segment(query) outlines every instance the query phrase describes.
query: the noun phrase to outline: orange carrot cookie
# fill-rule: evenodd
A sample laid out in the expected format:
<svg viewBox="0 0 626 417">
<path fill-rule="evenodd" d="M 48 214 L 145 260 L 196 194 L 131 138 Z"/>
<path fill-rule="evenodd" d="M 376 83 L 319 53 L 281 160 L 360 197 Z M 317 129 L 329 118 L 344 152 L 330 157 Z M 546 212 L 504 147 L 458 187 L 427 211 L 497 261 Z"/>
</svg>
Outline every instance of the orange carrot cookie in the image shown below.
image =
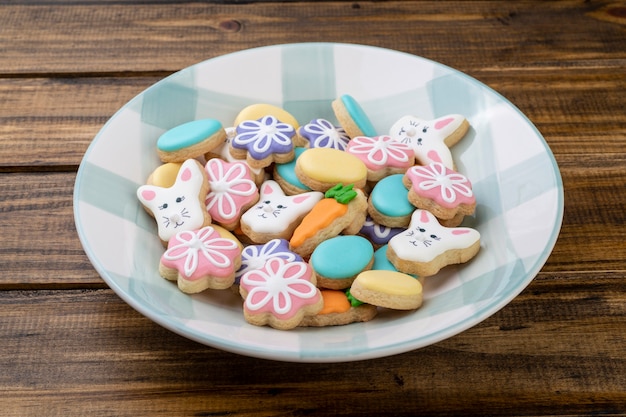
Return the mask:
<svg viewBox="0 0 626 417">
<path fill-rule="evenodd" d="M 318 314 L 305 317 L 298 326 L 320 327 L 329 326 L 343 325 L 351 323 L 368 321 L 372 319 L 377 315 L 378 309 L 373 305 L 357 302 L 352 303 L 345 291 L 323 289 L 321 292 L 324 302 L 324 307 Z"/>
<path fill-rule="evenodd" d="M 339 184 L 326 192 L 324 199 L 320 200 L 304 218 L 293 234 L 290 241 L 290 249 L 304 258 L 308 258 L 316 247 L 323 241 L 340 234 L 357 234 L 361 229 L 366 217 L 367 200 L 361 190 L 355 190 L 350 186 L 343 186 Z"/>
</svg>

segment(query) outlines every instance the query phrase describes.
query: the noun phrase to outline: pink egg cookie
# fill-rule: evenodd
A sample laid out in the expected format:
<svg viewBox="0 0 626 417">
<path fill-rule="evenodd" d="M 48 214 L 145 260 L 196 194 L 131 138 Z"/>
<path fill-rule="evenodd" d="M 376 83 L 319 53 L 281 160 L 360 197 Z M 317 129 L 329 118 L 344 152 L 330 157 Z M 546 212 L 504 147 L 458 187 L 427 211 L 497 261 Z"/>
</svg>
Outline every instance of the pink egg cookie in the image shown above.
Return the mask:
<svg viewBox="0 0 626 417">
<path fill-rule="evenodd" d="M 408 198 L 411 203 L 418 208 L 428 210 L 438 218 L 443 225 L 450 227 L 458 226 L 462 221 L 465 215 L 473 214 L 476 206 L 476 202 L 471 183 L 468 178 L 438 162 L 434 162 L 425 166 L 414 166 L 407 171 L 403 179 L 404 185 L 409 189 Z"/>
<path fill-rule="evenodd" d="M 446 227 L 440 224 L 432 213 L 419 209 L 413 213 L 408 229 L 404 232 L 393 237 L 389 242 L 386 255 L 389 260 L 398 271 L 423 277 L 435 275 L 442 268 L 448 265 L 464 263 L 471 259 L 478 253 L 480 246 L 480 233 L 475 229 L 464 227 Z"/>
<path fill-rule="evenodd" d="M 137 197 L 143 205 L 155 218 L 158 228 L 158 236 L 165 245 L 174 234 L 182 230 L 195 230 L 211 224 L 211 217 L 206 209 L 205 200 L 209 187 L 207 176 L 200 163 L 193 159 L 184 161 L 178 172 L 174 184 L 170 187 L 161 187 L 153 185 L 144 185 L 138 188 Z"/>
<path fill-rule="evenodd" d="M 347 152 L 355 156 L 363 162 L 367 168 L 367 181 L 378 181 L 389 175 L 396 174 L 402 174 L 410 167 L 414 165 L 415 157 L 415 153 L 412 147 L 407 144 L 395 141 L 389 135 L 382 135 L 373 137 L 359 136 L 353 138 L 349 143 L 347 148 Z"/>
<path fill-rule="evenodd" d="M 168 248 L 160 259 L 159 271 L 162 276 L 169 280 L 176 280 L 180 290 L 186 293 L 197 293 L 209 288 L 214 289 L 227 289 L 234 283 L 235 271 L 239 268 L 241 261 L 241 248 L 234 240 L 222 237 L 211 225 L 194 231 L 180 231 L 173 236 L 168 243 Z"/>
<path fill-rule="evenodd" d="M 315 276 L 311 267 L 305 262 L 289 262 L 281 258 L 270 258 L 262 268 L 247 272 L 242 277 L 240 283 L 240 292 L 244 300 L 244 318 L 251 324 L 260 326 L 267 325 L 279 329 L 285 330 L 294 328 L 300 324 L 304 317 L 317 314 L 323 307 L 323 298 L 316 286 Z"/>
<path fill-rule="evenodd" d="M 432 120 L 425 120 L 412 116 L 405 116 L 394 123 L 390 129 L 389 134 L 396 141 L 410 145 L 414 150 L 417 163 L 421 165 L 426 165 L 432 162 L 440 162 L 449 168 L 454 169 L 454 162 L 449 148 L 458 142 L 465 135 L 469 128 L 469 123 L 464 116 L 457 114 L 451 114 Z"/>
<path fill-rule="evenodd" d="M 234 230 L 239 224 L 241 214 L 258 201 L 259 195 L 257 187 L 252 178 L 249 167 L 244 162 L 226 162 L 218 158 L 208 160 L 205 166 L 210 187 L 205 201 L 207 210 L 215 222 L 229 230 Z"/>
</svg>

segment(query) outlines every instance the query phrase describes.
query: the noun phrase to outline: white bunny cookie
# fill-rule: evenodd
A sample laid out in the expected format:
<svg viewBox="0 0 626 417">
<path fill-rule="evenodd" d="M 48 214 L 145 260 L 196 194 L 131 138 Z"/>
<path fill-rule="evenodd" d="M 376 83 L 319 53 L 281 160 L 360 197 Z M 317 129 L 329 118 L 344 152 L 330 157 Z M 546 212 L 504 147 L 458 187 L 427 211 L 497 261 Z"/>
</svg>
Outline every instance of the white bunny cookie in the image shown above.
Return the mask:
<svg viewBox="0 0 626 417">
<path fill-rule="evenodd" d="M 408 229 L 404 232 L 393 237 L 389 242 L 387 252 L 387 257 L 397 270 L 409 274 L 414 274 L 424 277 L 434 275 L 442 268 L 448 265 L 467 262 L 476 255 L 480 247 L 480 234 L 477 230 L 466 227 L 447 227 L 440 225 L 435 216 L 426 210 L 417 209 L 413 214 Z"/>
<path fill-rule="evenodd" d="M 426 165 L 432 162 L 442 162 L 447 168 L 454 169 L 454 162 L 449 148 L 458 142 L 465 135 L 469 128 L 469 123 L 464 116 L 457 114 L 451 114 L 431 120 L 425 120 L 409 115 L 401 118 L 393 124 L 388 134 L 395 140 L 399 142 L 408 144 L 413 147 L 418 164 L 422 165 Z"/>
<path fill-rule="evenodd" d="M 195 230 L 211 224 L 211 218 L 206 209 L 205 198 L 209 188 L 207 176 L 201 164 L 193 159 L 188 159 L 182 164 L 176 178 L 175 184 L 167 188 L 151 185 L 140 186 L 137 191 L 137 197 L 143 205 L 153 216 L 157 222 L 159 239 L 165 244 L 178 232 L 182 230 Z"/>
</svg>

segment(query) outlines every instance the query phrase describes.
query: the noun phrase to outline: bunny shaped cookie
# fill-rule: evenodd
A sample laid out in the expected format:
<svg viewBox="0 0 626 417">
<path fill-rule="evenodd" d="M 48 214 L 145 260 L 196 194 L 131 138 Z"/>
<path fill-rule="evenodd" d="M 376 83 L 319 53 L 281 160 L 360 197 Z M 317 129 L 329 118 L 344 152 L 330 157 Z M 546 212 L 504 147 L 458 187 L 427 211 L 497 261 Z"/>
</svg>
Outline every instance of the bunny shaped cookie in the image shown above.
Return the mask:
<svg viewBox="0 0 626 417">
<path fill-rule="evenodd" d="M 137 191 L 137 197 L 143 205 L 153 216 L 157 222 L 159 239 L 165 244 L 178 232 L 182 230 L 195 230 L 211 224 L 211 218 L 206 209 L 205 200 L 209 187 L 207 176 L 201 164 L 193 159 L 188 159 L 181 166 L 174 183 L 169 189 L 152 185 L 144 185 L 139 187 Z"/>
</svg>

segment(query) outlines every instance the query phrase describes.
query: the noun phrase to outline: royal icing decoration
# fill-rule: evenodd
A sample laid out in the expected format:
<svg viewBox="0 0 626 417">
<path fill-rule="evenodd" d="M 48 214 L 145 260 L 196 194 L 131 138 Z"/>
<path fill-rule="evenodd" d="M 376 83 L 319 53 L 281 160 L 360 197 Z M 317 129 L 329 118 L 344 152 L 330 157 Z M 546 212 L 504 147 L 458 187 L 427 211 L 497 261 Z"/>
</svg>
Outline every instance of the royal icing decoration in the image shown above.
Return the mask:
<svg viewBox="0 0 626 417">
<path fill-rule="evenodd" d="M 365 163 L 368 169 L 376 171 L 385 167 L 400 168 L 409 168 L 414 164 L 415 154 L 411 146 L 407 144 L 396 141 L 386 134 L 374 137 L 358 136 L 352 139 L 348 145 L 347 152 L 355 156 Z"/>
<path fill-rule="evenodd" d="M 273 239 L 265 244 L 259 245 L 250 245 L 245 247 L 242 252 L 241 267 L 235 272 L 235 282 L 238 283 L 241 277 L 246 273 L 250 271 L 262 268 L 269 259 L 278 257 L 290 262 L 302 261 L 301 256 L 289 250 L 289 241 L 282 239 Z"/>
<path fill-rule="evenodd" d="M 440 225 L 435 216 L 426 210 L 417 209 L 413 214 L 408 229 L 404 232 L 396 236 L 389 241 L 389 245 L 400 259 L 418 262 L 429 262 L 449 250 L 470 248 L 473 245 L 480 239 L 480 235 L 478 231 L 474 229 L 466 227 L 460 227 L 450 228 Z"/>
<path fill-rule="evenodd" d="M 325 278 L 334 279 L 342 279 L 353 277 L 357 274 L 365 269 L 372 260 L 374 253 L 372 245 L 366 238 L 359 236 L 347 236 L 337 236 L 324 241 L 317 246 L 311 255 L 310 262 L 317 274 Z"/>
<path fill-rule="evenodd" d="M 454 164 L 450 150 L 445 140 L 452 135 L 463 126 L 467 124 L 466 119 L 462 115 L 452 114 L 432 120 L 424 120 L 411 116 L 405 116 L 398 120 L 390 129 L 390 136 L 396 141 L 410 145 L 414 150 L 416 159 L 420 165 L 426 165 L 432 162 L 440 162 L 450 169 L 454 169 Z"/>
<path fill-rule="evenodd" d="M 256 205 L 246 211 L 241 218 L 242 223 L 246 228 L 255 233 L 260 233 L 273 235 L 282 233 L 291 227 L 295 227 L 294 222 L 301 218 L 312 209 L 314 205 L 325 196 L 320 192 L 313 191 L 291 196 L 285 195 L 279 184 L 272 180 L 267 180 L 260 186 L 261 194 L 260 199 Z"/>
<path fill-rule="evenodd" d="M 275 172 L 285 181 L 289 184 L 301 190 L 310 191 L 310 187 L 302 183 L 295 173 L 295 168 L 297 161 L 300 156 L 306 149 L 302 147 L 295 147 L 294 150 L 295 156 L 293 160 L 287 163 L 279 163 L 275 164 Z"/>
<path fill-rule="evenodd" d="M 248 165 L 245 159 L 238 159 L 232 156 L 229 150 L 230 144 L 232 140 L 236 135 L 236 131 L 235 127 L 229 127 L 225 129 L 226 136 L 222 144 L 211 153 L 215 155 L 228 162 L 242 162 L 247 164 L 254 176 L 258 176 L 264 170 L 261 168 L 253 168 Z"/>
<path fill-rule="evenodd" d="M 352 119 L 362 133 L 366 136 L 376 136 L 376 131 L 364 110 L 356 100 L 350 95 L 345 94 L 340 97 L 341 102 Z"/>
<path fill-rule="evenodd" d="M 205 140 L 211 136 L 223 130 L 222 124 L 218 120 L 212 119 L 203 119 L 188 122 L 177 126 L 167 131 L 157 139 L 157 149 L 167 152 L 171 152 L 180 150 L 197 144 Z"/>
<path fill-rule="evenodd" d="M 192 280 L 208 276 L 219 277 L 231 277 L 235 269 L 235 260 L 241 253 L 239 246 L 233 240 L 221 237 L 219 233 L 211 226 L 207 226 L 195 231 L 181 231 L 171 238 L 168 244 L 168 248 L 162 256 L 161 261 L 165 267 L 176 269 L 188 280 Z"/>
<path fill-rule="evenodd" d="M 166 242 L 177 232 L 181 230 L 194 230 L 203 226 L 207 217 L 205 213 L 206 209 L 199 198 L 202 190 L 206 185 L 206 178 L 199 163 L 193 159 L 189 159 L 182 164 L 174 183 L 171 187 L 165 188 L 152 185 L 145 185 L 138 187 L 137 196 L 143 205 L 153 213 L 158 225 L 158 234 L 161 240 Z"/>
<path fill-rule="evenodd" d="M 364 163 L 356 157 L 340 150 L 327 148 L 310 148 L 303 152 L 297 160 L 297 169 L 301 170 L 302 174 L 316 181 L 334 184 L 340 183 L 347 184 L 354 184 L 358 187 L 365 186 L 367 175 L 367 169 Z"/>
<path fill-rule="evenodd" d="M 431 199 L 441 206 L 448 208 L 453 208 L 460 204 L 474 205 L 475 199 L 470 181 L 463 175 L 446 167 L 442 163 L 434 162 L 426 166 L 415 166 L 409 169 L 406 174 L 412 184 L 412 188 L 414 192 L 421 196 Z"/>
<path fill-rule="evenodd" d="M 335 127 L 332 123 L 325 119 L 315 119 L 310 122 L 299 129 L 299 135 L 304 138 L 309 142 L 309 147 L 314 148 L 332 148 L 344 151 L 347 147 L 350 138 L 342 127 Z"/>
<path fill-rule="evenodd" d="M 259 195 L 256 185 L 252 179 L 249 168 L 244 162 L 226 162 L 218 158 L 208 160 L 205 166 L 209 181 L 210 190 L 206 198 L 206 206 L 209 213 L 216 222 L 227 224 L 232 223 L 236 221 L 242 209 L 257 200 Z"/>
<path fill-rule="evenodd" d="M 406 229 L 402 228 L 393 228 L 378 224 L 369 216 L 367 216 L 362 228 L 358 234 L 365 236 L 376 245 L 383 245 L 387 243 L 394 236 L 400 233 Z"/>
<path fill-rule="evenodd" d="M 383 179 L 376 184 L 370 195 L 370 201 L 374 208 L 383 215 L 391 217 L 401 217 L 410 215 L 416 208 L 408 201 L 408 191 L 402 182 L 403 174 L 394 174 Z"/>
<path fill-rule="evenodd" d="M 287 153 L 293 150 L 293 146 L 292 139 L 295 134 L 295 130 L 293 126 L 289 124 L 280 122 L 276 117 L 269 115 L 256 120 L 246 120 L 237 125 L 236 129 L 237 135 L 231 140 L 231 146 L 238 149 L 245 149 L 253 159 L 259 160 L 264 159 L 275 153 Z"/>
<path fill-rule="evenodd" d="M 243 307 L 249 311 L 258 313 L 267 312 L 280 319 L 288 319 L 294 316 L 296 312 L 305 306 L 315 304 L 319 301 L 321 295 L 316 286 L 312 283 L 313 277 L 313 272 L 310 266 L 304 262 L 289 262 L 280 258 L 271 258 L 266 263 L 263 268 L 250 271 L 244 274 L 241 278 L 240 285 L 248 292 Z"/>
</svg>

